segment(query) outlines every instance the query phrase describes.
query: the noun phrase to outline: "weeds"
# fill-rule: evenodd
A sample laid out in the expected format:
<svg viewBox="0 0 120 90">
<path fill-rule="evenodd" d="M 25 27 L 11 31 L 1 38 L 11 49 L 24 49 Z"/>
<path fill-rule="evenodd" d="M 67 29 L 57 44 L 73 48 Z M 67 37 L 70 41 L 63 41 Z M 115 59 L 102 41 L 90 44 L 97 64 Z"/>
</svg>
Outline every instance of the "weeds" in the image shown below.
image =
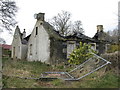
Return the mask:
<svg viewBox="0 0 120 90">
<path fill-rule="evenodd" d="M 115 75 L 112 71 L 108 71 L 103 74 L 102 73 L 102 69 L 96 72 L 91 74 L 88 76 L 84 78 L 79 81 L 73 81 L 75 82 L 69 81 L 64 81 L 60 79 L 59 79 L 52 81 L 46 82 L 38 81 L 30 79 L 22 79 L 14 77 L 15 76 L 22 76 L 36 77 L 40 77 L 40 74 L 47 71 L 53 71 L 53 70 L 59 71 L 59 68 L 62 71 L 64 71 L 68 69 L 69 68 L 63 68 L 63 66 L 58 67 L 54 67 L 54 69 L 52 67 L 42 63 L 38 62 L 19 61 L 9 60 L 7 58 L 3 58 L 4 62 L 3 60 L 3 82 L 4 88 L 47 88 L 45 87 L 50 88 L 118 88 L 120 80 L 117 75 Z M 10 75 L 12 76 L 7 76 Z"/>
</svg>

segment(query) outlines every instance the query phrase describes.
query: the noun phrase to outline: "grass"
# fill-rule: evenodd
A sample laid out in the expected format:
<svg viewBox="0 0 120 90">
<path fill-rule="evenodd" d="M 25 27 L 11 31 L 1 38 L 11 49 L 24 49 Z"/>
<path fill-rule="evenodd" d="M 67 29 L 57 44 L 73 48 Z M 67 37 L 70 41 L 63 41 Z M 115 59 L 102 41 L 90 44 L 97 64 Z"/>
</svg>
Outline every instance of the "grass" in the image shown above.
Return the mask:
<svg viewBox="0 0 120 90">
<path fill-rule="evenodd" d="M 4 88 L 118 88 L 118 86 L 120 86 L 118 83 L 120 81 L 119 77 L 112 72 L 112 70 L 110 71 L 105 72 L 107 73 L 102 73 L 102 72 L 104 68 L 96 72 L 91 74 L 88 76 L 84 78 L 79 81 L 66 81 L 59 79 L 52 81 L 46 81 L 48 82 L 42 81 L 38 81 L 31 79 L 21 79 L 16 77 L 40 77 L 41 73 L 48 71 L 66 71 L 63 68 L 63 66 L 58 66 L 53 68 L 52 66 L 47 65 L 40 62 L 35 62 L 19 61 L 11 60 L 7 58 L 3 58 L 3 82 Z"/>
<path fill-rule="evenodd" d="M 79 82 L 75 83 L 75 87 L 76 86 L 80 88 L 118 88 L 118 77 L 113 74 L 114 73 L 108 72 L 106 74 L 100 77 L 96 76 L 95 73 L 94 73 L 87 77 L 83 79 L 82 79 L 81 83 L 82 81 L 81 85 Z"/>
<path fill-rule="evenodd" d="M 106 75 L 101 78 L 102 79 L 98 81 L 101 81 L 97 84 L 96 85 L 97 88 L 101 87 L 102 88 L 114 88 L 118 87 L 118 80 L 117 76 L 113 75 L 115 74 L 107 73 Z"/>
<path fill-rule="evenodd" d="M 3 69 L 3 74 L 7 74 L 8 75 L 15 74 L 13 75 L 17 74 L 21 74 L 25 75 L 26 74 L 27 76 L 31 76 L 29 75 L 33 76 L 40 77 L 40 75 L 44 70 L 44 72 L 50 70 L 51 70 L 52 67 L 41 63 L 42 62 L 34 62 L 20 61 L 10 60 L 6 60 L 3 64 L 4 68 Z"/>
<path fill-rule="evenodd" d="M 3 86 L 4 84 L 3 88 L 41 88 L 36 82 L 35 80 L 27 79 L 22 79 L 14 77 L 3 76 L 4 80 L 3 78 Z"/>
</svg>

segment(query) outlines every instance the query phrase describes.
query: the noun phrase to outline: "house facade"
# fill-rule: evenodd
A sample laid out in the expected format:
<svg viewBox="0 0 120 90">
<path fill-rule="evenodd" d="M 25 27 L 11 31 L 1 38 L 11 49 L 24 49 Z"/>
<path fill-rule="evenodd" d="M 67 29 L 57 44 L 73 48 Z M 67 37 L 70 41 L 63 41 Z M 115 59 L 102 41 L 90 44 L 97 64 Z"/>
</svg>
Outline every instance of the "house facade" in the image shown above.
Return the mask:
<svg viewBox="0 0 120 90">
<path fill-rule="evenodd" d="M 17 26 L 15 31 L 13 40 L 12 45 L 12 58 L 21 59 L 26 59 L 28 61 L 38 61 L 43 62 L 49 64 L 58 64 L 62 62 L 66 62 L 69 57 L 70 53 L 77 47 L 79 46 L 79 42 L 87 43 L 92 45 L 92 49 L 96 50 L 97 44 L 96 45 L 97 41 L 93 38 L 91 38 L 83 34 L 79 33 L 75 33 L 72 35 L 71 35 L 64 37 L 62 36 L 56 31 L 54 29 L 49 23 L 44 20 L 44 13 L 39 13 L 35 15 L 36 23 L 31 34 L 26 37 L 26 34 L 25 29 L 23 33 L 21 33 L 19 27 Z"/>
<path fill-rule="evenodd" d="M 27 60 L 30 61 L 39 61 L 44 62 L 49 64 L 51 63 L 55 63 L 56 61 L 60 61 L 59 58 L 60 60 L 62 56 L 63 58 L 60 47 L 61 43 L 63 40 L 63 38 L 56 32 L 55 31 L 50 24 L 44 21 L 44 13 L 39 13 L 38 15 L 37 13 L 37 18 L 36 18 L 37 20 L 34 28 L 29 39 L 28 45 Z M 60 53 L 57 53 L 58 52 Z"/>
<path fill-rule="evenodd" d="M 14 59 L 25 59 L 26 58 L 27 50 L 27 43 L 25 41 L 27 40 L 24 39 L 26 35 L 25 29 L 23 33 L 20 32 L 20 28 L 17 26 L 15 30 L 14 37 L 13 35 L 12 48 L 12 52 L 11 57 Z"/>
</svg>

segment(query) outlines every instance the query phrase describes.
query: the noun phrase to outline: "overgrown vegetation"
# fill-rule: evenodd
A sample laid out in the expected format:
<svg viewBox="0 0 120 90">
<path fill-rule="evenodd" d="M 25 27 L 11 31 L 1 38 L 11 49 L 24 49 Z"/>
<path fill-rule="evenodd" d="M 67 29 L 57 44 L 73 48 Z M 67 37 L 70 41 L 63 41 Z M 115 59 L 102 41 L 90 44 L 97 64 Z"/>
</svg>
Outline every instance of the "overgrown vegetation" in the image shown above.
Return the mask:
<svg viewBox="0 0 120 90">
<path fill-rule="evenodd" d="M 120 45 L 120 44 L 116 44 L 114 45 L 110 45 L 109 50 L 108 48 L 107 53 L 114 53 L 116 51 L 120 51 L 120 47 L 119 49 Z"/>
<path fill-rule="evenodd" d="M 2 55 L 5 56 L 10 56 L 11 55 L 11 51 L 7 49 L 2 49 Z"/>
<path fill-rule="evenodd" d="M 79 81 L 73 81 L 75 82 L 69 81 L 60 80 L 48 81 L 43 81 L 30 79 L 26 79 L 16 78 L 19 77 L 40 77 L 41 73 L 48 71 L 58 71 L 60 70 L 65 71 L 66 69 L 61 66 L 57 66 L 53 68 L 54 67 L 38 62 L 36 62 L 20 61 L 21 60 L 17 61 L 6 58 L 3 58 L 3 88 L 118 88 L 119 84 L 117 83 L 120 82 L 119 77 L 120 76 L 118 76 L 111 71 L 113 70 L 108 71 L 105 73 L 102 72 L 102 69 L 84 78 Z"/>
<path fill-rule="evenodd" d="M 84 43 L 80 42 L 80 43 L 79 47 L 74 50 L 70 55 L 69 57 L 69 61 L 68 62 L 72 64 L 78 64 L 76 65 L 80 64 L 91 57 L 92 57 L 91 51 L 92 52 L 96 53 L 95 52 L 92 48 L 91 50 L 91 45 Z"/>
</svg>

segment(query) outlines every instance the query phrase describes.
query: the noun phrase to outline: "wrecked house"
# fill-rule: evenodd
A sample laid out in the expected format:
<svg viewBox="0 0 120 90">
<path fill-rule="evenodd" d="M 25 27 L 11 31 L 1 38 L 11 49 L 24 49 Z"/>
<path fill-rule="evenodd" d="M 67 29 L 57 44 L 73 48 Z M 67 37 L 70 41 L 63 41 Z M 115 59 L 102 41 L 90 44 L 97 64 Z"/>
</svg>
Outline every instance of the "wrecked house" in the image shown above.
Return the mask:
<svg viewBox="0 0 120 90">
<path fill-rule="evenodd" d="M 20 28 L 17 26 L 15 30 L 14 37 L 13 35 L 12 48 L 12 53 L 11 57 L 15 59 L 25 59 L 27 54 L 27 40 L 25 39 L 26 35 L 25 29 L 23 33 L 20 32 Z"/>
<path fill-rule="evenodd" d="M 109 35 L 104 32 L 103 29 L 103 25 L 97 25 L 97 32 L 94 36 L 93 39 L 95 39 L 96 43 L 96 49 L 98 52 L 98 54 L 102 54 L 106 53 L 107 49 L 108 49 L 110 44 L 111 44 L 112 40 Z"/>
<path fill-rule="evenodd" d="M 28 61 L 38 61 L 43 62 L 49 64 L 58 64 L 62 62 L 66 62 L 71 52 L 78 46 L 79 46 L 79 42 L 87 43 L 92 45 L 92 49 L 96 50 L 96 41 L 98 45 L 98 39 L 96 34 L 93 39 L 83 34 L 79 33 L 75 33 L 72 35 L 71 35 L 64 37 L 62 36 L 56 31 L 54 29 L 49 23 L 44 20 L 44 13 L 39 13 L 35 15 L 35 19 L 37 20 L 35 25 L 31 34 L 26 37 L 26 34 L 25 29 L 23 33 L 21 33 L 19 27 L 17 26 L 15 31 L 13 40 L 12 45 L 12 58 L 21 59 L 26 59 Z"/>
<path fill-rule="evenodd" d="M 87 43 L 87 44 L 91 44 L 92 48 L 92 49 L 96 50 L 96 45 L 95 40 L 81 33 L 73 33 L 75 34 L 64 37 L 66 38 L 66 47 L 67 51 L 66 55 L 68 59 L 69 56 L 76 47 L 78 47 L 80 42 Z"/>
<path fill-rule="evenodd" d="M 62 53 L 62 41 L 65 39 L 63 38 L 56 32 L 55 31 L 52 26 L 48 23 L 44 21 L 44 13 L 39 13 L 36 18 L 37 20 L 34 28 L 29 39 L 28 45 L 27 60 L 30 61 L 39 61 L 44 62 L 49 64 L 54 63 L 55 63 L 61 60 L 62 61 L 64 59 Z"/>
</svg>

